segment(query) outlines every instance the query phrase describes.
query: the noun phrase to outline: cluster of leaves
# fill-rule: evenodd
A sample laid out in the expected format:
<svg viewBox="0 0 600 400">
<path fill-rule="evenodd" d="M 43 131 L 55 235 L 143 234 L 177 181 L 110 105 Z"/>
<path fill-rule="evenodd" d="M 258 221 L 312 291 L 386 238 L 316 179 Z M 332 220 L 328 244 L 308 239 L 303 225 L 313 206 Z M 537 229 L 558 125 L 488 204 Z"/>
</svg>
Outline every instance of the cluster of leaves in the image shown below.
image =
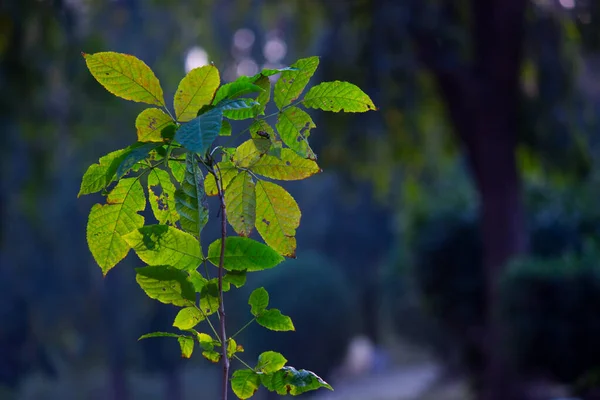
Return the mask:
<svg viewBox="0 0 600 400">
<path fill-rule="evenodd" d="M 301 212 L 295 200 L 284 188 L 266 179 L 287 181 L 304 179 L 321 171 L 307 139 L 315 125 L 310 116 L 298 106 L 329 111 L 363 112 L 376 109 L 369 97 L 356 86 L 345 82 L 325 82 L 313 87 L 298 101 L 320 61 L 317 57 L 303 58 L 288 68 L 264 70 L 252 77 L 243 76 L 233 82 L 221 85 L 219 71 L 213 64 L 191 70 L 180 82 L 173 101 L 174 115 L 166 106 L 159 81 L 147 65 L 131 55 L 104 52 L 83 55 L 90 72 L 108 91 L 119 97 L 160 107 L 144 109 L 136 118 L 137 142 L 126 148 L 104 155 L 84 173 L 79 196 L 102 191 L 107 203 L 94 205 L 88 218 L 87 239 L 91 253 L 105 275 L 132 250 L 147 266 L 136 269 L 136 281 L 149 297 L 181 308 L 173 324 L 181 333 L 154 332 L 140 337 L 175 337 L 180 344 L 182 357 L 190 358 L 197 342 L 205 358 L 215 363 L 235 358 L 248 368 L 234 371 L 230 381 L 233 391 L 241 400 L 251 397 L 260 385 L 279 394 L 299 394 L 322 387 L 332 388 L 314 373 L 285 365 L 287 360 L 279 353 L 268 351 L 261 354 L 254 369 L 237 356 L 243 349 L 232 336 L 220 335 L 210 319 L 215 314 L 224 327 L 222 292 L 245 285 L 247 273 L 275 267 L 287 257 L 295 257 L 296 245 L 295 232 L 300 222 Z M 277 309 L 268 309 L 269 295 L 263 287 L 252 292 L 248 302 L 253 321 L 273 331 L 294 331 L 292 320 Z M 210 218 L 206 196 L 218 196 L 222 207 L 222 238 L 210 243 L 205 255 L 200 234 Z M 250 138 L 236 147 L 215 146 L 218 136 L 231 136 L 232 128 L 229 120 L 251 120 L 251 124 L 239 134 L 249 132 Z M 271 82 L 278 73 L 280 77 L 274 85 L 273 99 L 278 111 L 265 116 L 265 109 L 271 98 Z M 148 200 L 156 223 L 146 225 L 143 214 Z M 225 217 L 238 236 L 226 237 Z M 208 263 L 218 267 L 218 277 L 211 279 Z M 195 330 L 202 321 L 214 335 Z M 249 238 L 255 228 L 265 243 Z M 266 121 L 270 117 L 278 117 L 274 128 Z"/>
</svg>

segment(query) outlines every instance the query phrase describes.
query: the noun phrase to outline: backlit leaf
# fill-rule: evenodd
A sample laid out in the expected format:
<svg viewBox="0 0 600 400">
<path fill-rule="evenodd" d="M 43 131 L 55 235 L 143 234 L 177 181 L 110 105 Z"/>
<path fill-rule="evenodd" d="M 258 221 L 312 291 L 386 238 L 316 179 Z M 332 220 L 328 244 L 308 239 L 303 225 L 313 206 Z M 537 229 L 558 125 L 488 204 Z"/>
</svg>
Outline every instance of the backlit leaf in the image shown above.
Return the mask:
<svg viewBox="0 0 600 400">
<path fill-rule="evenodd" d="M 257 101 L 250 99 L 243 98 L 238 100 L 227 103 L 225 105 L 223 108 L 223 115 L 229 119 L 234 120 L 243 120 L 253 118 L 258 115 L 254 107 L 258 105 Z"/>
<path fill-rule="evenodd" d="M 347 112 L 364 112 L 377 109 L 369 97 L 357 86 L 348 82 L 334 81 L 332 82 L 324 82 L 311 88 L 303 99 L 303 103 L 306 107 L 336 112 L 342 111 Z"/>
<path fill-rule="evenodd" d="M 273 373 L 281 369 L 286 365 L 287 359 L 281 354 L 277 352 L 271 351 L 266 351 L 259 355 L 256 370 L 263 373 Z"/>
<path fill-rule="evenodd" d="M 182 335 L 165 332 L 154 332 L 146 334 L 145 334 L 141 336 L 137 340 L 141 340 L 149 338 L 162 337 L 169 337 L 178 338 L 182 336 Z"/>
<path fill-rule="evenodd" d="M 260 379 L 258 374 L 254 371 L 250 369 L 242 369 L 234 372 L 231 378 L 231 385 L 232 389 L 236 396 L 240 399 L 247 399 L 253 396 L 256 392 L 260 384 Z"/>
<path fill-rule="evenodd" d="M 202 256 L 200 247 L 196 238 L 189 234 L 167 225 L 148 225 L 133 231 L 122 237 L 134 250 L 140 259 L 150 265 L 169 265 L 179 269 L 196 269 L 202 261 Z"/>
<path fill-rule="evenodd" d="M 200 296 L 199 307 L 206 316 L 211 315 L 217 311 L 219 307 L 219 291 L 218 287 L 217 278 L 214 278 L 207 282 L 200 292 Z"/>
<path fill-rule="evenodd" d="M 219 136 L 231 136 L 232 130 L 231 124 L 227 120 L 223 120 L 222 123 L 221 129 L 219 133 Z"/>
<path fill-rule="evenodd" d="M 136 268 L 136 281 L 148 296 L 161 302 L 167 304 L 172 304 L 180 307 L 193 305 L 195 301 L 195 291 L 193 286 L 186 273 L 173 267 L 159 265 L 161 266 L 149 266 L 141 268 Z"/>
<path fill-rule="evenodd" d="M 236 341 L 232 338 L 228 338 L 230 339 L 227 339 L 227 355 L 230 359 L 238 350 L 239 346 L 238 346 Z"/>
<path fill-rule="evenodd" d="M 186 156 L 186 169 L 184 177 L 180 187 L 175 193 L 175 204 L 176 210 L 180 217 L 180 223 L 183 230 L 188 232 L 198 238 L 203 228 L 207 223 L 209 218 L 208 207 L 204 190 L 204 177 L 198 163 L 197 156 L 189 152 Z"/>
<path fill-rule="evenodd" d="M 268 245 L 284 256 L 289 257 L 295 257 L 296 241 L 295 236 L 295 232 L 300 223 L 301 215 L 300 209 L 292 196 L 280 186 L 270 182 L 258 181 L 256 184 L 256 202 L 257 206 L 256 215 L 256 224 L 257 230 Z"/>
<path fill-rule="evenodd" d="M 108 196 L 106 205 L 95 204 L 88 217 L 87 230 L 87 242 L 93 257 L 101 268 L 104 275 L 128 254 L 130 247 L 121 236 L 143 226 L 144 218 L 137 213 L 145 209 L 146 201 L 142 186 L 137 178 L 126 178 L 121 180 Z"/>
<path fill-rule="evenodd" d="M 289 71 L 296 71 L 299 69 L 292 67 L 283 67 L 285 68 L 273 69 L 263 69 L 259 74 L 255 75 L 255 77 L 261 75 L 268 77 L 282 72 Z"/>
<path fill-rule="evenodd" d="M 175 198 L 175 188 L 167 171 L 155 168 L 148 173 L 148 187 L 149 199 L 153 212 L 153 213 L 159 224 L 168 224 L 172 225 L 179 219 L 179 215 L 176 209 Z"/>
<path fill-rule="evenodd" d="M 161 110 L 156 108 L 148 108 L 141 112 L 136 119 L 135 124 L 137 131 L 137 137 L 139 142 L 163 142 L 163 138 L 161 134 L 162 130 L 169 126 L 175 126 L 173 121 L 170 116 L 169 116 Z"/>
<path fill-rule="evenodd" d="M 186 149 L 203 155 L 208 151 L 221 129 L 223 115 L 221 108 L 215 108 L 182 125 L 177 131 L 175 135 L 175 140 L 183 145 Z"/>
<path fill-rule="evenodd" d="M 127 152 L 122 155 L 116 173 L 118 180 L 124 175 L 137 163 L 147 158 L 152 150 L 156 149 L 161 144 L 155 143 L 137 143 L 129 147 Z"/>
<path fill-rule="evenodd" d="M 279 119 L 276 124 L 277 131 L 278 131 L 282 141 L 299 155 L 304 158 L 317 159 L 309 145 L 307 139 L 310 134 L 310 130 L 316 126 L 309 115 L 304 111 L 296 107 L 289 107 L 279 114 Z"/>
<path fill-rule="evenodd" d="M 264 90 L 258 94 L 256 100 L 258 104 L 254 106 L 254 115 L 260 115 L 264 114 L 264 111 L 270 99 L 271 93 L 271 84 L 270 79 L 266 76 L 262 75 L 253 83 L 257 86 Z"/>
<path fill-rule="evenodd" d="M 301 180 L 320 172 L 322 171 L 315 161 L 301 157 L 292 150 L 287 148 L 282 148 L 280 154 L 280 158 L 267 154 L 262 157 L 254 163 L 251 167 L 252 172 L 269 178 L 281 180 Z"/>
<path fill-rule="evenodd" d="M 220 77 L 218 69 L 212 65 L 206 65 L 191 70 L 180 82 L 174 98 L 174 105 L 177 121 L 186 122 L 195 118 L 199 110 L 205 105 L 210 104 L 220 83 Z"/>
<path fill-rule="evenodd" d="M 229 222 L 236 232 L 241 236 L 250 236 L 255 224 L 256 202 L 255 186 L 251 176 L 246 172 L 242 172 L 233 179 L 229 185 L 225 194 L 225 199 L 227 218 Z"/>
<path fill-rule="evenodd" d="M 254 240 L 248 238 L 232 236 L 227 238 L 225 242 L 224 268 L 228 270 L 240 270 L 257 271 L 272 268 L 285 259 L 268 246 Z M 213 265 L 218 266 L 221 251 L 221 239 L 218 239 L 209 245 L 208 252 L 208 259 Z"/>
<path fill-rule="evenodd" d="M 258 316 L 265 311 L 269 304 L 269 296 L 267 290 L 261 287 L 254 290 L 251 294 L 249 298 L 248 303 L 251 307 L 251 312 L 254 316 Z"/>
<path fill-rule="evenodd" d="M 244 76 L 239 78 L 235 81 L 230 83 L 225 84 L 219 88 L 216 94 L 212 103 L 214 105 L 216 105 L 223 100 L 228 99 L 233 99 L 250 93 L 261 92 L 263 91 L 263 88 L 253 83 L 252 79 Z"/>
<path fill-rule="evenodd" d="M 181 352 L 181 354 L 183 358 L 190 358 L 193 352 L 194 346 L 194 340 L 190 337 L 186 336 L 182 336 L 178 338 L 178 342 L 180 346 Z"/>
<path fill-rule="evenodd" d="M 107 176 L 108 171 L 112 163 L 128 150 L 126 149 L 122 149 L 110 153 L 100 158 L 99 163 L 90 165 L 84 175 L 82 179 L 80 190 L 78 196 L 97 192 L 103 189 L 113 181 L 114 173 L 109 179 Z"/>
<path fill-rule="evenodd" d="M 271 145 L 270 139 L 260 138 L 255 139 L 249 139 L 238 146 L 232 159 L 236 167 L 241 168 L 249 168 L 265 154 L 267 153 Z"/>
<path fill-rule="evenodd" d="M 186 169 L 186 164 L 184 159 L 183 161 L 185 162 L 182 162 L 174 160 L 169 160 L 168 163 L 169 169 L 170 169 L 173 176 L 177 182 L 181 182 L 183 181 Z"/>
<path fill-rule="evenodd" d="M 261 383 L 269 390 L 284 395 L 298 395 L 321 388 L 333 389 L 328 383 L 311 371 L 303 370 L 296 370 L 295 368 L 287 366 L 273 373 L 260 375 Z"/>
<path fill-rule="evenodd" d="M 319 57 L 308 57 L 310 58 L 301 59 L 290 66 L 296 70 L 289 70 L 283 71 L 278 81 L 276 82 L 274 90 L 274 101 L 277 107 L 281 109 L 286 106 L 299 97 L 319 65 Z"/>
<path fill-rule="evenodd" d="M 88 68 L 96 80 L 110 92 L 115 95 L 125 99 L 140 102 L 161 106 L 165 106 L 162 89 L 158 80 L 150 68 L 142 61 L 131 55 L 112 52 L 100 52 L 93 54 L 82 54 L 86 62 Z"/>
<path fill-rule="evenodd" d="M 194 290 L 196 293 L 200 293 L 206 284 L 207 283 L 207 279 L 202 276 L 197 270 L 190 270 L 188 271 L 189 277 L 189 279 L 193 286 Z"/>
<path fill-rule="evenodd" d="M 228 187 L 231 182 L 238 174 L 238 169 L 234 166 L 232 162 L 227 161 L 223 161 L 216 164 L 216 169 L 217 173 L 222 179 L 222 184 L 224 191 Z M 205 183 L 205 191 L 208 196 L 214 196 L 218 195 L 218 188 L 214 176 L 210 174 L 206 176 Z"/>
<path fill-rule="evenodd" d="M 270 330 L 277 331 L 293 331 L 295 330 L 294 326 L 290 317 L 284 315 L 277 309 L 270 309 L 261 313 L 256 319 L 257 323 L 266 328 Z"/>
<path fill-rule="evenodd" d="M 180 310 L 176 316 L 174 321 L 173 326 L 179 329 L 184 330 L 191 329 L 204 319 L 203 314 L 195 307 L 187 307 Z"/>
</svg>

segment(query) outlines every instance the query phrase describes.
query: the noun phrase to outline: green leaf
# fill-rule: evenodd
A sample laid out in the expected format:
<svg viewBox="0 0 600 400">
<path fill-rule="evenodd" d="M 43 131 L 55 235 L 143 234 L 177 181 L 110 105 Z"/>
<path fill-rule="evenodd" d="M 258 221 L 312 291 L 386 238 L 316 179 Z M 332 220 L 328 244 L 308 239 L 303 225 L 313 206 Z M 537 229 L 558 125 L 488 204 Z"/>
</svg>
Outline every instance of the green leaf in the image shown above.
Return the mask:
<svg viewBox="0 0 600 400">
<path fill-rule="evenodd" d="M 256 229 L 267 244 L 281 254 L 285 256 L 294 258 L 296 246 L 295 232 L 300 223 L 301 216 L 301 212 L 296 202 L 292 196 L 280 186 L 270 182 L 258 181 L 256 184 Z"/>
<path fill-rule="evenodd" d="M 104 275 L 128 254 L 130 247 L 125 241 L 122 236 L 144 225 L 144 218 L 138 212 L 143 211 L 146 203 L 143 189 L 137 178 L 127 178 L 121 180 L 108 196 L 106 205 L 95 204 L 88 217 L 87 230 L 87 242 L 93 257 L 101 268 Z"/>
<path fill-rule="evenodd" d="M 200 298 L 199 307 L 206 316 L 212 315 L 218 310 L 219 306 L 219 293 L 217 280 L 216 278 L 207 282 L 200 292 Z"/>
<path fill-rule="evenodd" d="M 300 180 L 309 177 L 322 171 L 315 161 L 303 158 L 298 155 L 291 149 L 283 148 L 280 152 L 280 158 L 267 154 L 262 157 L 254 163 L 251 167 L 252 172 L 272 179 L 283 180 Z"/>
<path fill-rule="evenodd" d="M 216 105 L 223 100 L 228 99 L 232 99 L 251 93 L 258 92 L 262 92 L 264 89 L 259 86 L 255 85 L 251 79 L 244 76 L 237 79 L 236 81 L 222 85 L 217 92 L 212 103 L 214 105 Z"/>
<path fill-rule="evenodd" d="M 247 271 L 245 270 L 242 270 L 238 271 L 228 271 L 223 278 L 223 281 L 231 284 L 238 288 L 242 287 L 246 282 Z"/>
<path fill-rule="evenodd" d="M 147 158 L 150 152 L 160 146 L 162 144 L 154 143 L 137 143 L 134 145 L 129 147 L 127 152 L 122 155 L 116 173 L 118 180 L 124 175 L 137 163 Z"/>
<path fill-rule="evenodd" d="M 176 316 L 174 321 L 173 326 L 181 330 L 187 330 L 192 328 L 204 319 L 204 315 L 195 307 L 187 307 L 180 310 Z"/>
<path fill-rule="evenodd" d="M 232 132 L 232 128 L 230 123 L 226 120 L 223 120 L 222 123 L 221 129 L 219 133 L 219 136 L 231 136 Z"/>
<path fill-rule="evenodd" d="M 238 346 L 236 342 L 233 338 L 229 338 L 227 341 L 227 354 L 228 358 L 230 358 L 237 352 L 238 352 L 241 347 L 242 346 Z"/>
<path fill-rule="evenodd" d="M 183 145 L 188 150 L 204 155 L 210 148 L 215 139 L 218 135 L 221 129 L 223 116 L 221 108 L 215 108 L 182 125 L 177 131 L 175 135 L 175 140 Z"/>
<path fill-rule="evenodd" d="M 82 195 L 94 193 L 103 189 L 112 182 L 114 175 L 107 177 L 108 170 L 113 162 L 124 154 L 128 149 L 122 149 L 110 153 L 100 158 L 98 164 L 93 164 L 89 166 L 83 177 L 78 197 Z"/>
<path fill-rule="evenodd" d="M 255 224 L 256 202 L 255 186 L 251 176 L 246 172 L 242 172 L 231 181 L 225 194 L 225 199 L 227 219 L 238 235 L 248 237 L 251 233 Z"/>
<path fill-rule="evenodd" d="M 178 338 L 182 336 L 182 335 L 165 332 L 153 332 L 151 333 L 145 334 L 139 337 L 137 341 L 149 338 L 162 337 L 169 337 Z"/>
<path fill-rule="evenodd" d="M 210 351 L 214 349 L 215 343 L 216 341 L 209 335 L 205 333 L 197 333 L 197 339 L 199 343 L 203 350 L 205 350 Z"/>
<path fill-rule="evenodd" d="M 169 169 L 170 169 L 173 176 L 177 182 L 182 182 L 184 178 L 186 170 L 186 163 L 184 162 L 177 161 L 173 160 L 169 160 L 168 163 Z"/>
<path fill-rule="evenodd" d="M 183 230 L 188 232 L 199 238 L 203 227 L 207 224 L 209 216 L 208 207 L 204 190 L 204 177 L 198 163 L 197 156 L 189 152 L 186 156 L 186 168 L 185 175 L 180 187 L 175 193 L 175 204 L 176 210 L 180 216 L 180 223 Z"/>
<path fill-rule="evenodd" d="M 178 340 L 181 350 L 181 354 L 183 358 L 191 358 L 194 348 L 194 340 L 190 337 L 186 336 L 182 336 L 178 338 Z"/>
<path fill-rule="evenodd" d="M 250 369 L 242 369 L 234 372 L 231 379 L 231 386 L 233 391 L 238 398 L 242 399 L 247 399 L 253 396 L 256 392 L 260 384 L 260 379 L 257 373 Z"/>
<path fill-rule="evenodd" d="M 267 152 L 270 155 L 280 158 L 281 154 L 282 143 L 273 129 L 265 120 L 260 120 L 260 119 L 253 122 L 249 129 L 252 139 L 270 139 L 271 145 Z"/>
<path fill-rule="evenodd" d="M 264 75 L 260 75 L 256 80 L 254 84 L 264 90 L 258 94 L 256 100 L 258 104 L 253 107 L 254 115 L 263 115 L 266 107 L 270 99 L 271 93 L 271 83 L 269 77 Z"/>
<path fill-rule="evenodd" d="M 298 69 L 293 67 L 283 67 L 285 68 L 273 69 L 264 69 L 258 74 L 254 76 L 257 76 L 262 75 L 266 77 L 272 76 L 282 72 L 289 71 L 298 71 Z"/>
<path fill-rule="evenodd" d="M 177 119 L 182 122 L 190 121 L 195 118 L 199 110 L 204 106 L 210 104 L 220 83 L 220 78 L 218 69 L 212 65 L 206 65 L 191 70 L 180 82 L 174 98 L 174 106 Z"/>
<path fill-rule="evenodd" d="M 150 68 L 142 61 L 131 55 L 112 52 L 101 52 L 93 54 L 88 54 L 82 53 L 88 68 L 96 80 L 111 93 L 119 97 L 129 100 L 161 106 L 165 106 L 162 89 L 158 80 Z"/>
<path fill-rule="evenodd" d="M 162 134 L 162 130 L 170 126 L 175 127 L 174 121 L 165 113 L 161 110 L 156 108 L 149 108 L 142 111 L 137 117 L 135 122 L 135 126 L 137 130 L 137 137 L 139 142 L 163 142 L 164 140 Z"/>
<path fill-rule="evenodd" d="M 250 295 L 248 303 L 251 307 L 251 312 L 254 316 L 258 316 L 265 311 L 269 304 L 269 296 L 267 290 L 261 287 L 254 290 Z"/>
<path fill-rule="evenodd" d="M 276 124 L 277 131 L 278 131 L 282 140 L 285 144 L 303 158 L 317 159 L 314 153 L 310 147 L 307 139 L 310 134 L 310 130 L 316 126 L 309 115 L 304 111 L 296 107 L 289 107 L 279 114 L 279 118 Z"/>
<path fill-rule="evenodd" d="M 148 173 L 148 190 L 150 203 L 155 217 L 160 224 L 168 224 L 172 225 L 179 220 L 179 215 L 176 209 L 175 198 L 175 188 L 167 171 L 155 168 Z"/>
<path fill-rule="evenodd" d="M 197 241 L 193 236 L 168 225 L 148 225 L 133 231 L 122 237 L 134 250 L 140 259 L 148 264 L 155 265 L 169 265 L 179 269 L 195 270 L 202 261 L 201 249 Z"/>
<path fill-rule="evenodd" d="M 311 88 L 305 96 L 302 102 L 306 107 L 336 112 L 342 111 L 347 112 L 364 112 L 377 109 L 368 95 L 363 92 L 358 86 L 347 82 L 334 81 L 332 82 L 324 82 Z"/>
<path fill-rule="evenodd" d="M 262 326 L 270 330 L 277 331 L 294 331 L 295 329 L 291 319 L 289 316 L 282 315 L 278 309 L 269 309 L 257 316 L 256 321 Z"/>
<path fill-rule="evenodd" d="M 203 351 L 202 354 L 206 359 L 214 363 L 218 363 L 219 362 L 221 358 L 221 354 L 215 351 Z"/>
<path fill-rule="evenodd" d="M 271 145 L 271 141 L 268 139 L 260 137 L 256 139 L 252 138 L 244 142 L 237 147 L 232 160 L 237 168 L 248 168 L 260 159 L 263 155 L 267 153 Z"/>
<path fill-rule="evenodd" d="M 319 65 L 319 57 L 308 57 L 310 58 L 301 59 L 290 66 L 296 69 L 292 70 L 283 71 L 278 81 L 276 82 L 274 90 L 274 101 L 277 107 L 281 109 L 286 106 L 299 97 Z"/>
<path fill-rule="evenodd" d="M 199 272 L 195 270 L 189 270 L 188 272 L 190 280 L 196 293 L 201 293 L 202 290 L 208 281 Z"/>
<path fill-rule="evenodd" d="M 150 298 L 155 299 L 165 304 L 171 304 L 182 307 L 195 304 L 195 292 L 193 283 L 188 278 L 186 273 L 173 267 L 158 265 L 156 266 L 149 266 L 141 268 L 136 268 L 136 280 L 139 285 Z"/>
<path fill-rule="evenodd" d="M 216 168 L 217 174 L 222 178 L 222 182 L 223 190 L 226 190 L 231 182 L 238 174 L 238 170 L 231 161 L 223 161 L 216 164 Z M 214 196 L 218 195 L 218 188 L 216 184 L 215 177 L 211 174 L 207 176 L 205 182 L 205 191 L 208 196 Z"/>
<path fill-rule="evenodd" d="M 284 395 L 299 395 L 309 391 L 315 390 L 321 388 L 333 389 L 328 383 L 311 371 L 303 370 L 297 370 L 290 366 L 284 367 L 280 370 L 270 374 L 260 374 L 261 383 L 269 390 Z"/>
<path fill-rule="evenodd" d="M 255 100 L 243 98 L 238 100 L 227 103 L 223 108 L 223 115 L 227 118 L 233 120 L 243 120 L 253 118 L 258 115 L 255 108 L 258 104 Z"/>
<path fill-rule="evenodd" d="M 225 270 L 239 270 L 258 271 L 271 268 L 275 266 L 285 259 L 268 246 L 254 240 L 248 238 L 232 236 L 227 238 L 225 243 L 224 266 Z M 208 250 L 208 259 L 214 266 L 219 266 L 219 261 L 221 250 L 221 239 L 218 239 L 210 244 Z"/>
<path fill-rule="evenodd" d="M 277 352 L 271 351 L 266 351 L 261 354 L 258 358 L 258 362 L 256 368 L 257 372 L 267 373 L 273 373 L 283 368 L 288 360 L 281 354 Z"/>
</svg>

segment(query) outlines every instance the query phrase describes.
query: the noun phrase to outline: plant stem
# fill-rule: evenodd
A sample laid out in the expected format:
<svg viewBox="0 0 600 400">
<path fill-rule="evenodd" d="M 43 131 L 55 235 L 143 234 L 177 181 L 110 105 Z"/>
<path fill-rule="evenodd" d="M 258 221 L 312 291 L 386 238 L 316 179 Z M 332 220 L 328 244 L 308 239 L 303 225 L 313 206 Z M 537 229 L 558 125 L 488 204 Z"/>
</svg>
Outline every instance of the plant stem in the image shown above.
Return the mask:
<svg viewBox="0 0 600 400">
<path fill-rule="evenodd" d="M 224 195 L 220 170 L 218 170 L 218 175 L 213 171 L 218 189 L 221 208 L 221 249 L 219 261 L 218 276 L 219 303 L 220 327 L 222 351 L 223 368 L 222 389 L 222 399 L 227 400 L 228 390 L 228 380 L 230 361 L 227 352 L 226 321 L 225 316 L 223 288 L 224 254 L 225 250 L 225 245 L 227 225 L 226 218 L 226 211 Z"/>
<path fill-rule="evenodd" d="M 236 337 L 238 335 L 253 323 L 256 319 L 257 318 L 254 318 L 247 323 L 234 334 L 231 337 L 232 339 Z"/>
</svg>

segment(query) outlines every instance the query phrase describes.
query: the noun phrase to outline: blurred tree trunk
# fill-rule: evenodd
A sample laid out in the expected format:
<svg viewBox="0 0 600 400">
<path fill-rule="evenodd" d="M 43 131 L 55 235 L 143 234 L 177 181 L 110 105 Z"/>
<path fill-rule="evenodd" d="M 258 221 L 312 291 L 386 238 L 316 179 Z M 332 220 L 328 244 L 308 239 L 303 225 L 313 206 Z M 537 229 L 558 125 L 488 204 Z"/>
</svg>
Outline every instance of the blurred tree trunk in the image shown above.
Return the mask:
<svg viewBox="0 0 600 400">
<path fill-rule="evenodd" d="M 470 0 L 472 58 L 468 65 L 449 65 L 448 59 L 440 55 L 440 50 L 436 36 L 418 31 L 415 38 L 421 58 L 435 76 L 443 97 L 456 134 L 464 147 L 480 198 L 480 217 L 484 248 L 484 264 L 486 279 L 487 318 L 479 339 L 485 360 L 479 395 L 481 400 L 519 400 L 525 398 L 523 389 L 507 364 L 502 346 L 503 330 L 498 318 L 498 286 L 500 276 L 507 262 L 526 249 L 525 224 L 521 187 L 515 154 L 517 142 L 518 120 L 520 97 L 520 72 L 524 31 L 526 0 Z"/>
</svg>

